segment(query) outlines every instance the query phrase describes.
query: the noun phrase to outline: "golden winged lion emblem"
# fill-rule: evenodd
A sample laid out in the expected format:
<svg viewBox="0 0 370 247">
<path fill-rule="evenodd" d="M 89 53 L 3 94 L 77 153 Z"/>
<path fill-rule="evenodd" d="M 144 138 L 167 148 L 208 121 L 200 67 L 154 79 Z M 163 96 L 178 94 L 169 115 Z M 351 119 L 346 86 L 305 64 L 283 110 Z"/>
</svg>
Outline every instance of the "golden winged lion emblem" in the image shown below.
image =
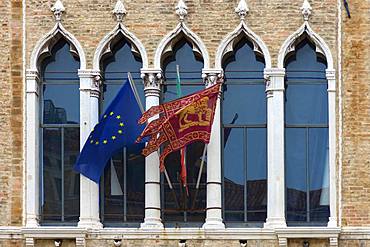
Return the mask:
<svg viewBox="0 0 370 247">
<path fill-rule="evenodd" d="M 182 110 L 179 114 L 179 132 L 181 132 L 190 127 L 197 126 L 206 126 L 210 125 L 211 118 L 212 112 L 208 105 L 209 97 L 206 97 L 202 98 L 198 101 L 194 102 Z"/>
</svg>

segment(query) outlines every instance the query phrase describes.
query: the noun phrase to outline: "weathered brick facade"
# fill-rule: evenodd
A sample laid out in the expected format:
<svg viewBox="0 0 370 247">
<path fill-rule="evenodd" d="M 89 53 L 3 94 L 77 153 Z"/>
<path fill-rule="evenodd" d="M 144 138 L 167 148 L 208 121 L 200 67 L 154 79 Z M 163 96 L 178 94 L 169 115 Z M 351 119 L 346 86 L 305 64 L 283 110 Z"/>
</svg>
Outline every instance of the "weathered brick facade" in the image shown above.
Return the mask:
<svg viewBox="0 0 370 247">
<path fill-rule="evenodd" d="M 314 31 L 322 37 L 329 46 L 334 59 L 335 68 L 337 72 L 337 145 L 338 189 L 338 199 L 339 223 L 341 227 L 351 229 L 355 233 L 360 227 L 365 233 L 354 238 L 339 238 L 339 246 L 348 247 L 370 247 L 370 82 L 370 0 L 348 0 L 352 18 L 348 18 L 343 6 L 338 14 L 338 4 L 342 4 L 342 0 L 309 0 L 313 9 L 310 24 Z M 29 68 L 31 54 L 38 40 L 51 30 L 55 23 L 50 7 L 54 4 L 54 0 L 1 0 L 0 5 L 0 173 L 0 246 L 24 246 L 26 242 L 25 237 L 18 230 L 13 233 L 1 229 L 8 227 L 20 227 L 24 225 L 25 160 L 25 69 Z M 248 0 L 250 11 L 246 19 L 248 25 L 266 44 L 272 57 L 272 66 L 276 67 L 279 50 L 286 38 L 299 28 L 303 22 L 300 10 L 303 0 Z M 92 69 L 92 63 L 95 50 L 102 38 L 114 28 L 116 22 L 112 15 L 112 10 L 116 0 L 63 0 L 66 11 L 63 15 L 63 25 L 81 44 L 86 55 L 87 69 Z M 148 54 L 149 67 L 153 66 L 155 50 L 162 38 L 178 24 L 178 19 L 173 10 L 178 0 L 124 0 L 128 13 L 124 20 L 125 26 L 141 40 Z M 188 14 L 186 22 L 189 28 L 203 40 L 210 55 L 210 68 L 214 66 L 216 51 L 223 38 L 239 25 L 239 20 L 234 11 L 238 0 L 187 0 Z M 167 240 L 161 238 L 157 240 L 150 239 L 124 240 L 121 246 L 178 246 L 178 240 Z M 222 246 L 240 246 L 239 240 L 223 240 L 188 240 L 187 246 L 195 247 Z M 249 240 L 247 246 L 270 247 L 280 246 L 277 238 L 273 240 Z M 100 240 L 92 237 L 86 239 L 86 246 L 112 246 L 112 240 Z M 331 246 L 328 239 L 314 240 L 308 239 L 311 247 Z M 50 240 L 35 240 L 36 246 L 54 246 L 54 241 Z M 288 246 L 302 246 L 304 239 L 288 239 Z M 75 246 L 74 240 L 66 240 L 62 246 Z M 19 237 L 12 240 L 14 234 Z M 341 33 L 337 31 L 341 25 Z"/>
</svg>

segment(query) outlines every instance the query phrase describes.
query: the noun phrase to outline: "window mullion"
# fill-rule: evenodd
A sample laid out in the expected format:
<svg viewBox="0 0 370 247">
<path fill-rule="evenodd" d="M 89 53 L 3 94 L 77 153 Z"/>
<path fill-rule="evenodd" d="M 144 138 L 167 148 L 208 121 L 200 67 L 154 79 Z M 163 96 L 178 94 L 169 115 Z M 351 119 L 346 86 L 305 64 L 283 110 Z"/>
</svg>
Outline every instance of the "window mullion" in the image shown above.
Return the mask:
<svg viewBox="0 0 370 247">
<path fill-rule="evenodd" d="M 244 177 L 245 175 L 244 184 L 244 221 L 247 222 L 248 222 L 248 212 L 247 208 L 248 202 L 247 198 L 248 194 L 247 185 L 248 185 L 247 176 L 247 165 L 248 167 L 247 160 L 247 154 L 248 156 L 247 149 L 248 149 L 247 144 L 247 133 L 248 127 L 245 127 L 243 133 L 244 151 L 243 159 L 244 161 Z"/>
<path fill-rule="evenodd" d="M 125 223 L 127 220 L 127 160 L 128 162 L 127 153 L 127 149 L 125 146 L 123 149 L 123 186 L 123 212 L 124 216 L 123 219 Z M 113 163 L 113 167 L 110 169 L 115 169 Z"/>
<path fill-rule="evenodd" d="M 306 127 L 306 134 L 305 132 L 306 138 L 305 137 L 306 141 L 306 178 L 306 209 L 307 219 L 306 217 L 307 222 L 310 222 L 310 186 L 309 167 L 309 127 Z"/>
<path fill-rule="evenodd" d="M 61 127 L 61 220 L 63 223 L 65 219 L 64 212 L 64 127 Z"/>
</svg>

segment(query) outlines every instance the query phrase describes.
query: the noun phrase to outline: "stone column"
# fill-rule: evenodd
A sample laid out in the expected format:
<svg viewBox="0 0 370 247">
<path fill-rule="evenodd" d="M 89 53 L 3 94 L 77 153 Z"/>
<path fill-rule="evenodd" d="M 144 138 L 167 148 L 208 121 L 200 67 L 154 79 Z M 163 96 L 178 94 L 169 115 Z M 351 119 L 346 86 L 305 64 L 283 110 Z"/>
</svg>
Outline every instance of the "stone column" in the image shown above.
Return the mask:
<svg viewBox="0 0 370 247">
<path fill-rule="evenodd" d="M 326 70 L 326 76 L 328 84 L 328 107 L 329 129 L 329 179 L 330 185 L 329 183 L 330 193 L 330 215 L 328 225 L 328 227 L 338 227 L 337 216 L 337 192 L 336 187 L 337 189 L 336 168 L 336 116 L 336 85 L 335 70 Z"/>
<path fill-rule="evenodd" d="M 82 149 L 92 129 L 98 121 L 99 113 L 100 78 L 99 73 L 88 70 L 79 70 L 78 74 L 80 78 L 80 149 Z M 78 226 L 86 228 L 102 228 L 99 215 L 99 185 L 82 175 L 80 175 L 80 216 Z"/>
<path fill-rule="evenodd" d="M 267 170 L 267 189 L 267 217 L 266 222 L 264 225 L 265 228 L 277 228 L 286 227 L 285 214 L 285 178 L 284 147 L 284 89 L 285 91 L 284 83 L 285 69 L 265 69 L 265 77 L 267 81 L 266 91 L 267 95 L 267 154 L 268 165 Z"/>
<path fill-rule="evenodd" d="M 39 88 L 40 84 L 38 72 L 35 70 L 27 70 L 26 75 L 26 103 L 27 107 L 26 112 L 26 143 L 27 147 L 26 152 L 26 186 L 27 190 L 26 197 L 26 227 L 35 227 L 39 226 L 39 217 L 40 213 L 39 211 L 40 185 L 39 176 L 40 170 L 39 163 L 40 165 L 39 156 L 39 118 L 39 107 L 40 103 L 39 95 L 40 91 Z"/>
<path fill-rule="evenodd" d="M 221 154 L 221 121 L 220 96 L 217 102 L 214 118 L 214 121 L 212 126 L 210 142 L 207 149 L 207 188 L 206 217 L 206 221 L 203 226 L 204 229 L 224 229 L 225 227 L 222 217 L 222 177 Z M 207 87 L 214 85 L 217 81 L 221 79 L 224 71 L 217 69 L 204 69 L 202 72 Z"/>
<path fill-rule="evenodd" d="M 162 229 L 163 225 L 161 219 L 161 208 L 160 185 L 159 155 L 156 151 L 145 158 L 145 216 L 144 221 L 141 225 L 141 229 Z M 144 88 L 146 100 L 146 110 L 153 106 L 159 105 L 160 93 L 160 89 L 162 74 L 160 69 L 142 69 L 141 72 L 142 78 L 144 82 L 145 88 Z M 149 120 L 150 122 L 156 118 L 153 118 Z"/>
</svg>

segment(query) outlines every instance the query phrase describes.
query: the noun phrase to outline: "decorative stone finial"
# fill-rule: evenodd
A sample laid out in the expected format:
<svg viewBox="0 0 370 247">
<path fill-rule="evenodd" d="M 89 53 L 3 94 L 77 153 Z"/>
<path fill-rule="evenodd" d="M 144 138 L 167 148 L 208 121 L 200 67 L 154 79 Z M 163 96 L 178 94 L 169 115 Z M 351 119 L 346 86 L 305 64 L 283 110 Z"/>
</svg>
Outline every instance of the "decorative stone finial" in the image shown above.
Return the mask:
<svg viewBox="0 0 370 247">
<path fill-rule="evenodd" d="M 118 0 L 114 8 L 113 13 L 116 16 L 117 22 L 121 22 L 123 21 L 123 17 L 127 14 L 127 11 L 124 6 L 121 0 Z"/>
<path fill-rule="evenodd" d="M 55 20 L 59 22 L 60 21 L 61 21 L 62 14 L 65 10 L 65 9 L 61 1 L 59 0 L 57 0 L 54 5 L 51 9 L 51 10 L 53 13 L 55 17 Z"/>
<path fill-rule="evenodd" d="M 238 5 L 235 9 L 235 11 L 239 16 L 241 20 L 244 20 L 246 15 L 248 14 L 249 10 L 248 6 L 246 2 L 246 0 L 240 0 Z"/>
<path fill-rule="evenodd" d="M 312 7 L 311 6 L 309 2 L 307 1 L 309 0 L 304 0 L 303 4 L 301 8 L 304 20 L 304 21 L 308 21 L 311 14 Z"/>
<path fill-rule="evenodd" d="M 179 0 L 179 1 L 175 9 L 176 9 L 176 14 L 180 16 L 179 17 L 181 22 L 184 21 L 185 18 L 188 12 L 187 13 L 187 9 L 188 9 L 183 0 Z"/>
</svg>

